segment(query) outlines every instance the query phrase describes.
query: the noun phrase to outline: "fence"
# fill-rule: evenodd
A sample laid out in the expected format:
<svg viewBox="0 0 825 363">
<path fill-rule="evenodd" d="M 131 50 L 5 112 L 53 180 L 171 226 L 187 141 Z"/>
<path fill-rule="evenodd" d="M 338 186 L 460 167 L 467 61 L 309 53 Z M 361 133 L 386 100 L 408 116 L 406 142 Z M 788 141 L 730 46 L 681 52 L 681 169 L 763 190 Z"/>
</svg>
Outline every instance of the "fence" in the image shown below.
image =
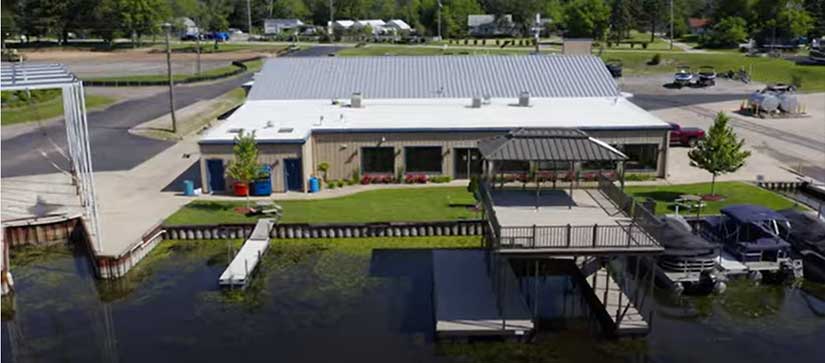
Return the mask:
<svg viewBox="0 0 825 363">
<path fill-rule="evenodd" d="M 657 218 L 653 212 L 617 187 L 612 181 L 600 175 L 599 180 L 599 190 L 611 200 L 619 209 L 632 218 L 634 224 L 638 225 L 654 239 L 660 240 L 665 227 L 664 222 Z"/>
</svg>

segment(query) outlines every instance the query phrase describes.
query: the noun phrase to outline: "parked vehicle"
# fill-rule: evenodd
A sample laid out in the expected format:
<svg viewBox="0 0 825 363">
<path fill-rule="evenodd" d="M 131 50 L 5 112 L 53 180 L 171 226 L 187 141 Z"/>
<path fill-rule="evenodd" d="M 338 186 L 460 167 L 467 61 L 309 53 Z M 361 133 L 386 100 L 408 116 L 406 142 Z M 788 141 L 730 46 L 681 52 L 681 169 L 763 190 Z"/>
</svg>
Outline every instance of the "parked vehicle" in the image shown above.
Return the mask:
<svg viewBox="0 0 825 363">
<path fill-rule="evenodd" d="M 751 105 L 758 107 L 762 111 L 772 113 L 794 113 L 798 112 L 799 104 L 796 94 L 794 85 L 779 84 L 774 85 L 770 85 L 761 90 L 752 93 L 748 99 Z"/>
<path fill-rule="evenodd" d="M 816 217 L 816 215 L 810 212 L 804 212 L 793 209 L 779 211 L 780 214 L 787 218 L 790 223 L 790 228 L 788 240 L 797 252 L 803 256 L 805 277 L 816 282 L 825 283 L 825 221 Z"/>
<path fill-rule="evenodd" d="M 703 87 L 714 86 L 716 78 L 717 78 L 717 74 L 715 70 L 712 66 L 700 66 L 696 76 L 698 76 L 697 85 Z"/>
<path fill-rule="evenodd" d="M 679 295 L 684 291 L 697 293 L 722 292 L 726 289 L 726 279 L 717 268 L 717 264 L 720 254 L 720 245 L 709 242 L 701 237 L 693 234 L 690 225 L 679 215 L 670 215 L 662 218 L 663 226 L 659 238 L 665 250 L 657 259 L 657 281 Z"/>
<path fill-rule="evenodd" d="M 613 78 L 618 78 L 622 77 L 622 74 L 623 64 L 621 60 L 615 59 L 608 59 L 605 63 L 607 68 Z"/>
<path fill-rule="evenodd" d="M 682 127 L 678 124 L 674 123 L 669 123 L 671 127 L 670 134 L 670 145 L 679 145 L 691 147 L 695 146 L 699 140 L 704 139 L 705 135 L 705 131 L 700 128 L 690 127 Z"/>
<path fill-rule="evenodd" d="M 748 273 L 755 279 L 761 279 L 763 274 L 767 273 L 782 279 L 792 276 L 802 275 L 802 260 L 793 261 L 791 257 L 791 245 L 787 240 L 791 226 L 788 219 L 781 214 L 765 207 L 753 205 L 733 205 L 721 209 L 721 216 L 713 216 L 705 218 L 702 236 L 711 241 L 720 243 L 725 251 L 745 267 L 744 273 Z"/>
<path fill-rule="evenodd" d="M 696 81 L 694 80 L 695 76 L 688 66 L 683 65 L 678 67 L 676 72 L 674 76 L 673 84 L 678 88 L 689 86 Z"/>
</svg>

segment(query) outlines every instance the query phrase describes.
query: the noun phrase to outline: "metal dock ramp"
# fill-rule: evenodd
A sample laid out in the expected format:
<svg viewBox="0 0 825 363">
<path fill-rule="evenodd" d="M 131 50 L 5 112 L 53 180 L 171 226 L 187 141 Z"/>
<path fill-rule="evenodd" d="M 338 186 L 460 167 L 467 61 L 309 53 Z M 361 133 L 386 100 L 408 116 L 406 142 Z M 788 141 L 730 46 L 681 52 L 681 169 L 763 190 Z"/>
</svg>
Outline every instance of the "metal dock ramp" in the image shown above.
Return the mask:
<svg viewBox="0 0 825 363">
<path fill-rule="evenodd" d="M 595 306 L 592 308 L 603 308 L 606 313 L 609 317 L 615 328 L 613 333 L 618 336 L 631 335 L 643 335 L 649 333 L 649 326 L 646 320 L 638 310 L 635 301 L 631 300 L 619 285 L 609 273 L 604 266 L 590 276 L 586 277 L 587 283 L 592 290 L 601 306 Z"/>
<path fill-rule="evenodd" d="M 270 233 L 275 224 L 275 219 L 259 219 L 250 237 L 244 243 L 227 268 L 221 275 L 219 279 L 219 285 L 231 288 L 237 286 L 244 288 L 248 285 L 251 276 L 269 246 Z"/>
<path fill-rule="evenodd" d="M 521 295 L 513 272 L 506 260 L 488 260 L 488 252 L 481 250 L 438 250 L 433 252 L 434 292 L 436 323 L 436 335 L 440 337 L 493 336 L 522 335 L 533 330 L 534 326 L 529 310 Z M 500 280 L 496 282 L 488 272 L 488 262 L 499 264 L 498 268 Z"/>
</svg>

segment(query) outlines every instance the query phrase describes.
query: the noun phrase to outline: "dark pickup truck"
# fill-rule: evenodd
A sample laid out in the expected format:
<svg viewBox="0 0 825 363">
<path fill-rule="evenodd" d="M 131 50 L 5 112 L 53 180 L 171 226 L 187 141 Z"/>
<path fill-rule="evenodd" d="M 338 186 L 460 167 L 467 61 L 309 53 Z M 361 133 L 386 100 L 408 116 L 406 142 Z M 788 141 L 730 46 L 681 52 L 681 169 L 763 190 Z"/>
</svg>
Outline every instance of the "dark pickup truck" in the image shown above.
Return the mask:
<svg viewBox="0 0 825 363">
<path fill-rule="evenodd" d="M 697 141 L 705 137 L 705 131 L 699 128 L 691 127 L 686 127 L 684 128 L 679 125 L 674 123 L 670 123 L 671 128 L 670 133 L 670 145 L 680 145 L 692 147 L 696 145 Z"/>
</svg>

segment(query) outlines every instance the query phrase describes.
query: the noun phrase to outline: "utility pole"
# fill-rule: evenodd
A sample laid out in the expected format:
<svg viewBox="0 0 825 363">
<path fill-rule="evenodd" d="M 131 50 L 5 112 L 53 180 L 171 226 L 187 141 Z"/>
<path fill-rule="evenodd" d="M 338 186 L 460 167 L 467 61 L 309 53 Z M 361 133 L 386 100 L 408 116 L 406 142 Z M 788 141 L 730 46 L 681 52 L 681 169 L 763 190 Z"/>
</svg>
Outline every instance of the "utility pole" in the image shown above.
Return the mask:
<svg viewBox="0 0 825 363">
<path fill-rule="evenodd" d="M 674 39 L 673 41 L 674 35 L 674 15 L 673 0 L 670 0 L 670 37 L 669 35 L 670 41 L 670 50 L 673 50 L 673 45 Z"/>
<path fill-rule="evenodd" d="M 251 10 L 251 0 L 247 0 L 246 2 L 247 12 L 248 32 L 249 35 L 253 34 L 252 33 L 252 29 Z"/>
<path fill-rule="evenodd" d="M 329 0 L 329 16 L 330 18 L 328 28 L 328 34 L 332 39 L 333 33 L 334 11 L 334 5 L 333 0 Z"/>
<path fill-rule="evenodd" d="M 172 76 L 171 61 L 171 52 L 170 41 L 171 23 L 164 23 L 163 27 L 166 31 L 165 37 L 166 43 L 166 51 L 167 71 L 169 90 L 169 96 L 170 110 L 172 122 L 172 133 L 176 135 L 176 121 L 174 101 L 174 85 Z"/>
<path fill-rule="evenodd" d="M 442 40 L 442 23 L 441 18 L 442 8 L 443 6 L 441 0 L 438 0 L 437 22 L 437 36 L 439 41 Z"/>
</svg>

